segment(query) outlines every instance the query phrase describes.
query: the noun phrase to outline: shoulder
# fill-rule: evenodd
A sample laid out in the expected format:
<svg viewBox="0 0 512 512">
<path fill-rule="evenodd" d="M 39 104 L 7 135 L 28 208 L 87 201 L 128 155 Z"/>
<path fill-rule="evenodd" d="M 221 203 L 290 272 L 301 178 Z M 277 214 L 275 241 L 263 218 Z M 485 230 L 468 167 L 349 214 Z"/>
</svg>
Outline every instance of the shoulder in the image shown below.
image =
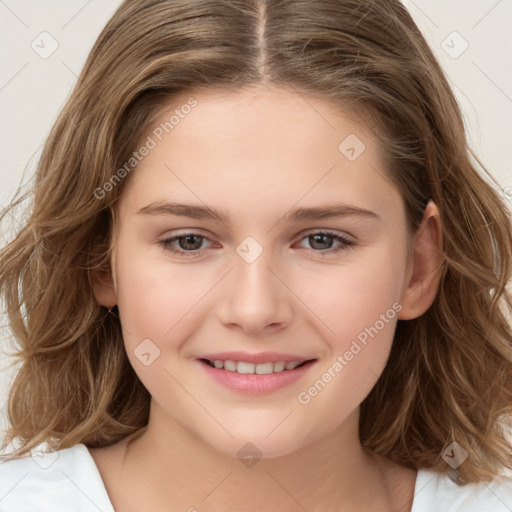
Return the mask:
<svg viewBox="0 0 512 512">
<path fill-rule="evenodd" d="M 37 449 L 32 451 L 32 455 L 10 460 L 0 456 L 0 511 L 5 512 L 62 512 L 72 510 L 79 512 L 86 512 L 93 511 L 114 512 L 97 468 L 85 444 L 79 444 L 70 448 L 46 453 Z"/>
<path fill-rule="evenodd" d="M 512 508 L 512 473 L 505 473 L 496 477 L 492 482 L 473 484 L 467 484 L 461 487 L 455 483 L 446 475 L 427 470 L 419 470 L 416 482 L 413 506 L 410 512 L 429 512 L 433 510 L 442 510 L 446 512 L 480 512 L 484 510 L 491 510 L 495 512 L 510 512 Z"/>
</svg>

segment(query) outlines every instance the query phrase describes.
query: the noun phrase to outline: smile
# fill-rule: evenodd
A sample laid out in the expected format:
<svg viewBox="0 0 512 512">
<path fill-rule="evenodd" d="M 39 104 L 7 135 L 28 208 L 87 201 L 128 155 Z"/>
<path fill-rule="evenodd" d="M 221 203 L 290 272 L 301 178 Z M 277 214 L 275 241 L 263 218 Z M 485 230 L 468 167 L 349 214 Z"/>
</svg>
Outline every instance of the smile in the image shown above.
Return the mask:
<svg viewBox="0 0 512 512">
<path fill-rule="evenodd" d="M 253 363 L 241 361 L 200 358 L 196 360 L 200 366 L 213 381 L 234 392 L 249 395 L 262 395 L 269 394 L 286 387 L 298 381 L 315 365 L 316 359 L 297 361 L 282 361 Z"/>
<path fill-rule="evenodd" d="M 284 361 L 260 363 L 258 364 L 242 361 L 227 360 L 223 361 L 217 359 L 212 361 L 207 359 L 201 359 L 215 369 L 223 369 L 241 374 L 257 374 L 264 375 L 286 371 L 295 369 L 305 364 L 310 361 Z"/>
</svg>

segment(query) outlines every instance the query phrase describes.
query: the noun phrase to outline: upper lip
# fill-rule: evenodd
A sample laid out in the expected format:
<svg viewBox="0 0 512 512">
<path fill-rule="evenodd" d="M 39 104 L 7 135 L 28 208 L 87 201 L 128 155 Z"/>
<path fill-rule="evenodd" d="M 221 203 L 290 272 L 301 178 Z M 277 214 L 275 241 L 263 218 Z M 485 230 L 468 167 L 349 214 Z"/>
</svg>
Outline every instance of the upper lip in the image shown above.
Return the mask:
<svg viewBox="0 0 512 512">
<path fill-rule="evenodd" d="M 201 355 L 198 359 L 207 359 L 211 361 L 219 360 L 224 361 L 229 360 L 238 362 L 241 361 L 256 364 L 271 362 L 303 362 L 313 359 L 311 358 L 306 358 L 291 354 L 272 352 L 249 353 L 247 352 L 235 351 L 237 352 L 226 352 Z"/>
</svg>

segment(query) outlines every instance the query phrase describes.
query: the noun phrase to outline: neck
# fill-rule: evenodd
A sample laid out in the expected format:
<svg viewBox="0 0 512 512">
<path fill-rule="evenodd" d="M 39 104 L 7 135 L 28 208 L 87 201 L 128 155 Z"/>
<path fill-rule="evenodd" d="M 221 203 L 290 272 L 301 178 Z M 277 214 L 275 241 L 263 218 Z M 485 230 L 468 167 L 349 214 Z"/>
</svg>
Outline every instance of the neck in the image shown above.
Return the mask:
<svg viewBox="0 0 512 512">
<path fill-rule="evenodd" d="M 235 457 L 218 451 L 183 428 L 156 404 L 152 401 L 149 425 L 128 440 L 125 446 L 121 469 L 123 479 L 131 495 L 130 502 L 156 511 L 168 510 L 171 502 L 175 510 L 207 510 L 212 512 L 242 509 L 249 512 L 272 508 L 288 512 L 295 512 L 301 508 L 310 512 L 369 510 L 389 511 L 393 510 L 381 464 L 377 464 L 377 459 L 361 446 L 358 434 L 359 409 L 353 412 L 339 428 L 326 436 L 283 456 L 268 458 Z"/>
</svg>

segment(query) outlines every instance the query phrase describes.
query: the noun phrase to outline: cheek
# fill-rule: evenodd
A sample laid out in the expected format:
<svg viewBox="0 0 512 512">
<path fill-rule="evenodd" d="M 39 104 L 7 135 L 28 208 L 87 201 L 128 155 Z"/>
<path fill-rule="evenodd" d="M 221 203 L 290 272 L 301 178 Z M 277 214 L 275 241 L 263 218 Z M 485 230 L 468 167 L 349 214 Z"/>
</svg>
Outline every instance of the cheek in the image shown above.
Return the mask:
<svg viewBox="0 0 512 512">
<path fill-rule="evenodd" d="M 150 249 L 130 250 L 130 246 L 135 247 L 142 245 L 141 241 L 135 240 L 130 244 L 128 235 L 119 247 L 117 264 L 118 290 L 118 303 L 119 309 L 128 330 L 132 327 L 140 335 L 162 339 L 173 327 L 186 314 L 208 289 L 206 280 L 200 278 L 200 270 L 192 270 L 186 265 L 177 263 L 166 259 L 164 249 L 151 247 Z M 194 279 L 194 273 L 198 278 Z"/>
<path fill-rule="evenodd" d="M 322 297 L 323 309 L 318 309 L 318 314 L 329 329 L 329 333 L 324 337 L 326 354 L 318 368 L 301 387 L 297 400 L 305 414 L 303 428 L 307 430 L 315 427 L 315 417 L 325 416 L 326 420 L 321 428 L 324 434 L 334 429 L 356 409 L 371 391 L 385 367 L 391 348 L 398 315 L 401 308 L 399 301 L 398 284 L 392 277 L 392 272 L 369 271 L 352 269 L 345 274 L 339 274 L 338 280 L 330 279 L 331 287 L 338 284 L 336 292 L 330 292 L 328 297 Z"/>
<path fill-rule="evenodd" d="M 327 365 L 320 367 L 314 377 L 319 380 L 317 387 L 313 382 L 305 384 L 306 388 L 313 385 L 311 397 L 317 393 L 323 397 L 318 399 L 318 405 L 328 406 L 329 399 L 334 400 L 336 396 L 353 402 L 354 407 L 358 405 L 370 391 L 385 367 L 391 348 L 398 315 L 401 309 L 400 292 L 403 285 L 403 267 L 405 263 L 405 252 L 391 244 L 384 244 L 371 254 L 371 258 L 358 260 L 353 259 L 353 264 L 331 269 L 314 280 L 315 286 L 303 286 L 299 293 L 317 316 L 316 325 L 321 326 L 325 342 L 324 346 Z M 322 391 L 322 386 L 331 388 L 326 393 Z"/>
<path fill-rule="evenodd" d="M 118 307 L 123 330 L 123 337 L 126 352 L 131 364 L 141 381 L 154 397 L 158 396 L 159 390 L 165 389 L 168 394 L 179 394 L 179 387 L 174 388 L 172 379 L 166 371 L 173 366 L 173 362 L 178 356 L 178 350 L 183 339 L 187 339 L 198 324 L 194 321 L 200 309 L 193 307 L 207 291 L 207 283 L 203 282 L 203 289 L 198 288 L 199 283 L 191 282 L 184 265 L 166 264 L 161 256 L 142 251 L 131 251 L 120 245 L 118 253 L 119 257 L 116 269 L 118 289 Z"/>
<path fill-rule="evenodd" d="M 360 257 L 356 254 L 339 266 L 327 266 L 317 271 L 307 280 L 297 276 L 294 286 L 297 293 L 326 329 L 325 331 L 335 348 L 342 349 L 345 345 L 348 338 L 354 338 L 361 332 L 378 322 L 378 328 L 388 333 L 388 321 L 382 327 L 381 315 L 385 315 L 387 320 L 396 320 L 398 303 L 403 285 L 403 280 L 405 260 L 402 253 L 390 244 L 384 244 Z"/>
</svg>

